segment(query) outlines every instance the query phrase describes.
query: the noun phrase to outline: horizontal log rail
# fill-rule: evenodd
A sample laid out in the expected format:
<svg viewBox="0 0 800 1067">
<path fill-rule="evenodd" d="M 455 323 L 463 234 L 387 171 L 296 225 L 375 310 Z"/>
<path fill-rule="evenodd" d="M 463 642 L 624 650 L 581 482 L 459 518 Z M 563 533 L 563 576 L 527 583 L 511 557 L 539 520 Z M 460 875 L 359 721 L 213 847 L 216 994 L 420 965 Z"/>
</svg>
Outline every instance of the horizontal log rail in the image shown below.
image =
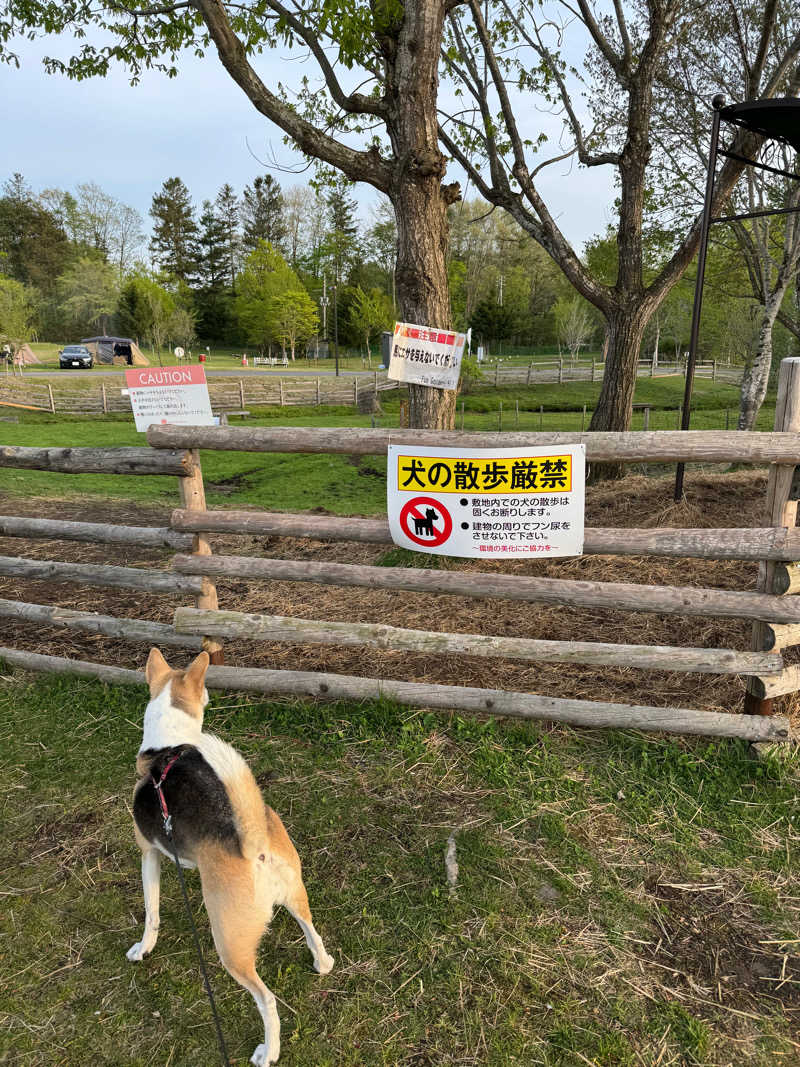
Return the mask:
<svg viewBox="0 0 800 1067">
<path fill-rule="evenodd" d="M 574 726 L 624 728 L 680 734 L 741 738 L 754 742 L 783 742 L 794 739 L 788 721 L 781 716 L 757 717 L 675 708 L 662 708 L 565 699 L 518 692 L 374 679 L 323 673 L 283 671 L 211 666 L 206 677 L 208 688 L 342 701 L 390 699 L 411 707 L 461 710 L 479 714 L 528 720 L 559 722 Z M 0 660 L 23 669 L 72 674 L 84 677 L 95 677 L 114 684 L 144 684 L 143 672 L 84 661 L 44 655 L 0 647 Z"/>
<path fill-rule="evenodd" d="M 4 599 L 0 599 L 0 617 L 12 618 L 17 621 L 34 623 L 40 626 L 51 626 L 73 629 L 86 633 L 100 635 L 130 642 L 169 646 L 199 650 L 203 647 L 202 636 L 178 633 L 172 625 L 144 620 L 115 617 L 50 605 L 43 605 Z"/>
<path fill-rule="evenodd" d="M 800 600 L 766 594 L 701 588 L 658 586 L 540 578 L 527 575 L 385 567 L 235 556 L 196 556 L 176 555 L 172 565 L 181 574 L 236 578 L 309 582 L 326 585 L 374 588 L 549 603 L 600 610 L 619 610 L 658 614 L 743 618 L 782 623 L 800 623 Z"/>
<path fill-rule="evenodd" d="M 166 571 L 91 564 L 70 563 L 0 556 L 0 576 L 19 579 L 67 582 L 113 588 L 126 588 L 156 593 L 200 594 L 205 587 L 203 578 L 179 575 Z"/>
<path fill-rule="evenodd" d="M 668 527 L 636 529 L 626 528 L 585 528 L 584 554 L 650 556 L 793 561 L 800 558 L 800 529 L 771 528 L 683 529 Z M 237 510 L 194 512 L 176 508 L 171 515 L 171 527 L 177 531 L 233 533 L 247 535 L 273 535 L 324 540 L 337 540 L 383 544 L 392 544 L 387 518 L 344 517 L 312 514 Z"/>
<path fill-rule="evenodd" d="M 472 432 L 346 428 L 272 427 L 199 427 L 155 425 L 147 430 L 147 440 L 155 448 L 192 448 L 254 452 L 301 453 L 329 453 L 355 455 L 376 455 L 385 453 L 389 444 L 449 448 L 500 448 L 555 447 L 584 443 L 588 461 L 646 462 L 687 462 L 800 463 L 800 434 L 783 432 L 694 431 L 578 432 Z"/>
<path fill-rule="evenodd" d="M 133 545 L 137 547 L 165 547 L 188 550 L 192 548 L 192 534 L 178 532 L 169 528 L 144 527 L 33 518 L 0 515 L 0 536 L 75 541 L 93 543 Z"/>
<path fill-rule="evenodd" d="M 186 477 L 193 473 L 194 465 L 190 453 L 184 450 L 172 450 L 160 453 L 146 447 L 125 447 L 103 448 L 84 447 L 66 448 L 38 448 L 18 446 L 0 446 L 0 468 L 14 468 L 74 474 L 85 473 L 98 473 L 128 475 L 160 475 Z"/>
<path fill-rule="evenodd" d="M 174 614 L 174 630 L 181 634 L 320 645 L 355 646 L 436 654 L 456 654 L 535 661 L 702 673 L 780 675 L 783 668 L 782 656 L 776 654 L 715 649 L 633 645 L 574 641 L 538 640 L 512 637 L 413 630 L 380 624 L 330 622 L 219 610 L 213 611 L 181 607 Z"/>
</svg>

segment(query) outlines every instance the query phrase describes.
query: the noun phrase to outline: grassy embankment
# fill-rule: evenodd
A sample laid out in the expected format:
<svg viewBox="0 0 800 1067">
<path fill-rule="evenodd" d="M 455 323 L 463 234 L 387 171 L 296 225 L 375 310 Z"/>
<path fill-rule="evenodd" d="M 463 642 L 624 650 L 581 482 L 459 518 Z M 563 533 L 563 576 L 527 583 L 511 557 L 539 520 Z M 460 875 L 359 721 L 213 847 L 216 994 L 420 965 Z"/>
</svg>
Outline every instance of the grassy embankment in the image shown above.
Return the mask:
<svg viewBox="0 0 800 1067">
<path fill-rule="evenodd" d="M 216 696 L 206 722 L 243 751 L 299 846 L 317 924 L 337 962 L 330 977 L 315 976 L 298 928 L 280 911 L 261 953 L 260 973 L 280 999 L 284 1062 L 299 1067 L 438 1065 L 650 1067 L 741 1063 L 761 1067 L 798 1062 L 797 863 L 797 766 L 752 760 L 742 744 L 668 741 L 621 732 L 590 733 L 528 725 L 482 724 L 379 705 L 322 707 Z M 191 1065 L 217 1062 L 214 1035 L 175 875 L 165 862 L 160 943 L 147 961 L 130 965 L 123 952 L 140 937 L 143 907 L 128 807 L 145 692 L 68 678 L 28 677 L 6 669 L 0 682 L 0 771 L 4 780 L 1 893 L 0 1062 L 30 1065 Z M 195 875 L 187 877 L 233 1063 L 243 1066 L 260 1037 L 256 1007 L 217 965 Z M 454 832 L 460 876 L 452 894 L 445 878 L 444 851 Z"/>
</svg>

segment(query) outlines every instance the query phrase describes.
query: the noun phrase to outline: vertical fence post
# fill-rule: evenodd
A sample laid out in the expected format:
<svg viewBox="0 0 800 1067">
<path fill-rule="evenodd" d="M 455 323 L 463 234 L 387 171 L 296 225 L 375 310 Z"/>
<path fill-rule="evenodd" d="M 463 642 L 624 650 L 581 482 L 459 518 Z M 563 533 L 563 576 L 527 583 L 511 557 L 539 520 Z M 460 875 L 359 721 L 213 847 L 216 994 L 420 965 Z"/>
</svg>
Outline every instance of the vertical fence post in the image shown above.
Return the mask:
<svg viewBox="0 0 800 1067">
<path fill-rule="evenodd" d="M 539 412 L 540 416 L 539 425 L 539 430 L 542 431 L 543 427 L 543 407 L 541 404 Z"/>
<path fill-rule="evenodd" d="M 515 429 L 519 430 L 519 404 L 518 399 L 515 402 Z"/>
<path fill-rule="evenodd" d="M 108 406 L 106 388 L 105 383 L 101 383 L 102 408 L 104 414 L 108 414 Z"/>
<path fill-rule="evenodd" d="M 680 404 L 678 410 L 677 428 L 680 429 L 681 427 L 683 415 L 683 406 L 684 405 Z"/>
<path fill-rule="evenodd" d="M 205 493 L 199 454 L 197 450 L 190 451 L 194 466 L 194 474 L 179 479 L 179 485 L 181 504 L 186 511 L 206 511 Z M 196 596 L 195 607 L 205 610 L 218 610 L 218 597 L 215 583 L 209 578 L 203 577 L 203 591 Z M 224 663 L 224 656 L 221 643 L 214 638 L 203 637 L 203 649 L 209 653 L 212 664 L 220 665 Z M 201 555 L 211 555 L 212 551 L 206 534 L 200 533 L 193 536 L 192 554 Z"/>
<path fill-rule="evenodd" d="M 284 406 L 284 383 L 282 378 L 279 378 L 280 403 L 280 406 Z"/>
<path fill-rule="evenodd" d="M 357 408 L 358 404 L 358 379 L 357 375 L 354 379 L 354 404 Z"/>
<path fill-rule="evenodd" d="M 770 464 L 764 519 L 765 526 L 791 529 L 796 525 L 798 505 L 797 467 L 793 464 Z M 800 356 L 781 360 L 774 424 L 775 431 L 800 433 Z M 772 715 L 772 699 L 761 697 L 757 684 L 758 678 L 749 677 L 744 707 L 745 714 Z M 775 594 L 781 591 L 776 585 L 776 576 L 788 566 L 763 560 L 759 565 L 757 591 Z M 764 649 L 767 626 L 763 621 L 753 623 L 752 649 Z M 775 642 L 775 652 L 781 648 L 780 642 Z"/>
<path fill-rule="evenodd" d="M 559 358 L 559 366 L 558 383 L 561 384 L 563 383 L 563 358 Z"/>
<path fill-rule="evenodd" d="M 496 362 L 495 381 L 495 387 L 497 387 L 499 379 L 499 362 L 500 361 Z"/>
<path fill-rule="evenodd" d="M 582 413 L 581 428 L 581 432 L 583 432 L 585 428 L 585 424 L 587 408 L 586 404 L 583 405 Z"/>
<path fill-rule="evenodd" d="M 717 369 L 717 362 L 716 358 L 712 360 L 712 383 L 716 383 Z"/>
<path fill-rule="evenodd" d="M 243 380 L 239 379 L 239 392 L 241 409 L 244 409 L 245 405 L 244 386 Z"/>
<path fill-rule="evenodd" d="M 591 365 L 591 382 L 594 383 L 595 379 L 595 360 L 592 356 Z"/>
<path fill-rule="evenodd" d="M 533 364 L 533 360 L 531 360 L 528 367 L 526 379 L 526 385 L 530 385 L 531 375 Z"/>
<path fill-rule="evenodd" d="M 649 426 L 650 406 L 646 405 L 643 411 L 643 430 L 645 431 L 649 430 Z"/>
<path fill-rule="evenodd" d="M 502 401 L 499 402 L 498 421 L 498 431 L 502 431 L 502 416 L 503 410 L 502 405 Z"/>
<path fill-rule="evenodd" d="M 48 381 L 47 386 L 51 413 L 55 414 L 56 410 L 52 388 Z"/>
</svg>

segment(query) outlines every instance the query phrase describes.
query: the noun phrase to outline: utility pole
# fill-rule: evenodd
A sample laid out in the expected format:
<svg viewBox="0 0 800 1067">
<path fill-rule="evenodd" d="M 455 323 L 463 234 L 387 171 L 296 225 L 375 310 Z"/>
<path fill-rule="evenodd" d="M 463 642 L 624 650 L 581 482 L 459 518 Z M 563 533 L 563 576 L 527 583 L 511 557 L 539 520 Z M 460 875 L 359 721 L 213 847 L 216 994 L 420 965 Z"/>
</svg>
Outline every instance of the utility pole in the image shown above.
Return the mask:
<svg viewBox="0 0 800 1067">
<path fill-rule="evenodd" d="M 323 335 L 325 340 L 328 341 L 327 324 L 327 309 L 329 301 L 327 296 L 326 275 L 323 275 L 323 295 L 320 300 L 323 316 Z"/>
<path fill-rule="evenodd" d="M 334 328 L 334 341 L 335 363 L 335 375 L 339 377 L 339 358 L 338 335 L 337 293 L 338 286 L 334 282 L 333 289 L 333 306 Z"/>
</svg>

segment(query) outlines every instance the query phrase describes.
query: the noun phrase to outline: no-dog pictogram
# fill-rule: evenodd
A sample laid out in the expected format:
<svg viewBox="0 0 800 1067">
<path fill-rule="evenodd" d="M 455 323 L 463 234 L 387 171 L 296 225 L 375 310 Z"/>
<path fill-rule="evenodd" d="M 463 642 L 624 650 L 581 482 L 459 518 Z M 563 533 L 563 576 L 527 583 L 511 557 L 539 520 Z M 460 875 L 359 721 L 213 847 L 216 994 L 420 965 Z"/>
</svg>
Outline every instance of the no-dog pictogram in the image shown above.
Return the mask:
<svg viewBox="0 0 800 1067">
<path fill-rule="evenodd" d="M 402 532 L 415 543 L 425 547 L 436 547 L 443 544 L 451 534 L 453 526 L 452 518 L 447 509 L 436 499 L 429 497 L 416 497 L 405 503 L 400 512 L 399 521 Z"/>
</svg>

